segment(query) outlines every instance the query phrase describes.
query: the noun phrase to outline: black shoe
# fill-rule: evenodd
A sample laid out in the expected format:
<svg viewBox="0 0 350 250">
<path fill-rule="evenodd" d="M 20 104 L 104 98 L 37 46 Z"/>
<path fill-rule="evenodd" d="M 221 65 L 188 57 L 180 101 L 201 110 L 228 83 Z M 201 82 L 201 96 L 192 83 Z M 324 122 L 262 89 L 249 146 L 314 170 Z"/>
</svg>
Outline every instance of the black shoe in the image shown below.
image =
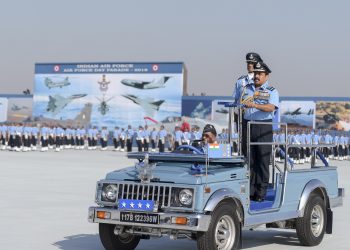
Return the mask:
<svg viewBox="0 0 350 250">
<path fill-rule="evenodd" d="M 258 202 L 262 202 L 266 199 L 263 197 L 257 196 L 256 198 L 255 196 L 255 201 Z"/>
</svg>

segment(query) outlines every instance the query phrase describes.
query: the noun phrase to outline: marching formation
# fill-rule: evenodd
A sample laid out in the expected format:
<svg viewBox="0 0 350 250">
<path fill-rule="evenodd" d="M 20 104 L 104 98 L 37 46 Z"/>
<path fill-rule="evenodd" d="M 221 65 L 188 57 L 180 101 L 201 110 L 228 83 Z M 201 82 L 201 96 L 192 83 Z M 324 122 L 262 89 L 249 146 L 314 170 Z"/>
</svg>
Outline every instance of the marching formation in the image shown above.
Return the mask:
<svg viewBox="0 0 350 250">
<path fill-rule="evenodd" d="M 341 160 L 350 160 L 350 138 L 348 134 L 344 132 L 340 131 L 318 130 L 307 130 L 303 129 L 301 130 L 289 129 L 287 136 L 287 143 L 294 145 L 302 145 L 299 147 L 292 147 L 288 148 L 288 156 L 294 163 L 298 164 L 302 164 L 306 162 L 310 162 L 311 158 L 311 147 L 303 146 L 304 145 L 325 145 L 329 144 L 329 147 L 322 147 L 322 154 L 328 162 L 330 159 Z M 278 131 L 273 134 L 273 138 L 274 142 L 282 144 L 286 142 L 285 133 Z M 281 162 L 285 159 L 281 157 L 276 151 L 276 161 Z M 285 152 L 285 149 L 283 145 L 278 146 Z"/>
</svg>

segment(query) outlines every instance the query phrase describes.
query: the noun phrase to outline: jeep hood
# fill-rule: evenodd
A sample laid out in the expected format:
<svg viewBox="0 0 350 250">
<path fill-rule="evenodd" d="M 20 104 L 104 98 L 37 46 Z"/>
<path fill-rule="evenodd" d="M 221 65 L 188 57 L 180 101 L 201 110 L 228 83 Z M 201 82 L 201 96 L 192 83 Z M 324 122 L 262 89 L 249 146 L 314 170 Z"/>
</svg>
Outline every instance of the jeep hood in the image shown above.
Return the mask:
<svg viewBox="0 0 350 250">
<path fill-rule="evenodd" d="M 245 168 L 237 165 L 229 166 L 209 166 L 208 170 L 208 174 L 207 179 L 205 173 L 205 166 L 201 166 L 204 171 L 203 174 L 196 172 L 191 171 L 192 164 L 166 163 L 160 163 L 152 170 L 153 182 L 164 183 L 186 184 L 190 184 L 194 185 L 198 184 L 202 184 L 206 182 L 210 183 L 234 180 L 246 178 L 246 172 Z M 139 182 L 138 174 L 138 170 L 134 167 L 126 168 L 108 173 L 106 177 L 107 180 L 126 181 L 135 181 Z"/>
</svg>

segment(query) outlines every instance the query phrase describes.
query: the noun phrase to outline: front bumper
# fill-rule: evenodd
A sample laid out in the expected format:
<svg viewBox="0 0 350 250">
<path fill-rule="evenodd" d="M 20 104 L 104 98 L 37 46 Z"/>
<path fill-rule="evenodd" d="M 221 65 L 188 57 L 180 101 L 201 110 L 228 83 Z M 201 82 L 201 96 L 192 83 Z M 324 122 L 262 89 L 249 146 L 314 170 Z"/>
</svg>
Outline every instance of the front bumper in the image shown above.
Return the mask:
<svg viewBox="0 0 350 250">
<path fill-rule="evenodd" d="M 343 188 L 338 188 L 338 196 L 334 198 L 330 198 L 329 200 L 331 209 L 332 208 L 337 207 L 339 207 L 343 205 L 343 197 L 345 197 L 345 189 Z"/>
<path fill-rule="evenodd" d="M 160 218 L 159 220 L 159 224 L 146 224 L 142 223 L 120 222 L 120 211 L 116 209 L 111 208 L 99 207 L 89 207 L 88 216 L 88 221 L 92 223 L 99 223 L 112 224 L 131 227 L 144 227 L 149 228 L 168 229 L 186 231 L 193 231 L 195 232 L 200 231 L 204 232 L 208 230 L 210 222 L 211 216 L 209 215 L 191 213 L 152 213 L 154 214 L 158 214 Z M 172 223 L 172 217 L 187 217 L 187 225 L 180 225 Z M 110 218 L 104 219 L 97 218 L 97 212 L 101 212 L 110 212 Z"/>
</svg>

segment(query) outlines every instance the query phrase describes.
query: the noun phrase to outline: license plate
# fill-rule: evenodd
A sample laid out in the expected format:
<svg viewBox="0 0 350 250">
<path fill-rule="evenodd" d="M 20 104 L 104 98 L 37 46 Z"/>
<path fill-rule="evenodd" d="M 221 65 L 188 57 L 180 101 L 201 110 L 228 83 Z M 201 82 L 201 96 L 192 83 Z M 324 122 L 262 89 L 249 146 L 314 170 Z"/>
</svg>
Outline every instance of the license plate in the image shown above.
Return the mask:
<svg viewBox="0 0 350 250">
<path fill-rule="evenodd" d="M 153 214 L 142 213 L 126 212 L 120 212 L 120 221 L 123 222 L 143 223 L 148 224 L 159 224 L 159 215 Z"/>
</svg>

